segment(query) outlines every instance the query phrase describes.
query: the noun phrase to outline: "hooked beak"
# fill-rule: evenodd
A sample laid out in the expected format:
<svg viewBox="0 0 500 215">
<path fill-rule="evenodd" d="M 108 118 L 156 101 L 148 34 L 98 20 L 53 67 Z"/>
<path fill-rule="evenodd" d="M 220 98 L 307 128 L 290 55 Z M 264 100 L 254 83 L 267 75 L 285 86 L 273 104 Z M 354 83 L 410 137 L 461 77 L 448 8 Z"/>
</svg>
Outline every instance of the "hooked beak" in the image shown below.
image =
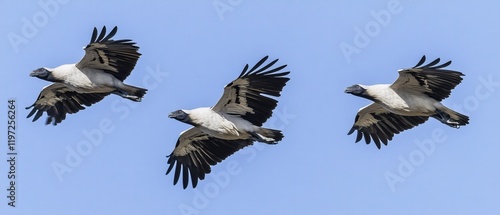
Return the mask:
<svg viewBox="0 0 500 215">
<path fill-rule="evenodd" d="M 43 68 L 38 68 L 40 69 L 33 70 L 30 74 L 31 77 L 38 77 L 42 75 L 42 74 L 46 74 L 48 72 L 47 70 Z"/>
<path fill-rule="evenodd" d="M 344 92 L 347 93 L 352 93 L 353 91 L 352 87 L 347 87 Z"/>
<path fill-rule="evenodd" d="M 171 112 L 168 116 L 170 118 L 176 118 L 179 114 L 178 115 L 177 111 L 173 111 L 175 112 Z"/>
<path fill-rule="evenodd" d="M 176 110 L 178 111 L 171 112 L 168 116 L 169 118 L 173 118 L 177 120 L 183 121 L 184 119 L 188 118 L 187 114 L 185 112 L 181 110 Z"/>
</svg>

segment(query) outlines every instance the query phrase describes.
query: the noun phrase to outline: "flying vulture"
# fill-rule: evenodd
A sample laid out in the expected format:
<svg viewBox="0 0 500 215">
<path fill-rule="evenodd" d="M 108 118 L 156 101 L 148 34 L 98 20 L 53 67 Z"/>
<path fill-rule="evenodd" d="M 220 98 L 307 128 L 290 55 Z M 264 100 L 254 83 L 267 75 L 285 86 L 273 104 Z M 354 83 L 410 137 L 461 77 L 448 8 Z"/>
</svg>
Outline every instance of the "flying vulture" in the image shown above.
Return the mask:
<svg viewBox="0 0 500 215">
<path fill-rule="evenodd" d="M 211 166 L 215 165 L 237 151 L 247 146 L 252 145 L 254 141 L 270 144 L 276 144 L 284 137 L 281 131 L 261 127 L 270 117 L 278 102 L 273 97 L 279 97 L 282 90 L 289 78 L 285 77 L 289 72 L 280 72 L 287 65 L 271 68 L 279 59 L 264 65 L 269 56 L 265 56 L 251 70 L 247 64 L 237 79 L 226 85 L 222 97 L 213 107 L 205 107 L 188 110 L 178 110 L 171 113 L 169 117 L 194 126 L 180 134 L 173 152 L 168 157 L 169 166 L 166 175 L 175 167 L 174 182 L 175 186 L 182 174 L 184 190 L 188 185 L 190 176 L 193 189 L 197 186 L 198 180 L 203 180 L 206 174 L 211 172 Z"/>
<path fill-rule="evenodd" d="M 439 58 L 425 65 L 423 65 L 426 60 L 425 54 L 418 63 L 412 68 L 399 70 L 399 77 L 393 84 L 380 84 L 368 86 L 357 84 L 346 88 L 345 92 L 371 100 L 372 103 L 360 109 L 356 115 L 354 124 L 348 134 L 349 135 L 357 130 L 357 135 L 356 142 L 359 142 L 363 137 L 368 145 L 372 139 L 380 150 L 381 144 L 387 145 L 388 141 L 392 139 L 394 135 L 423 123 L 430 117 L 432 117 L 449 126 L 454 128 L 458 128 L 469 123 L 469 117 L 452 110 L 444 106 L 441 101 L 449 96 L 451 92 L 462 80 L 463 73 L 451 70 L 443 69 L 451 64 L 451 60 L 438 66 Z"/>
<path fill-rule="evenodd" d="M 45 111 L 48 116 L 45 124 L 51 124 L 56 125 L 66 118 L 67 113 L 72 114 L 84 109 L 84 106 L 89 106 L 100 101 L 109 94 L 115 94 L 139 103 L 148 89 L 144 89 L 122 83 L 130 74 L 134 68 L 141 54 L 137 52 L 139 48 L 130 40 L 114 40 L 110 39 L 118 32 L 116 25 L 107 36 L 105 27 L 103 27 L 100 33 L 94 28 L 90 43 L 84 48 L 85 54 L 83 58 L 77 64 L 67 64 L 54 68 L 39 68 L 30 73 L 30 76 L 39 78 L 53 83 L 43 88 L 35 102 L 25 109 L 33 108 L 26 118 L 28 118 L 34 115 L 33 122 L 40 118 Z"/>
</svg>

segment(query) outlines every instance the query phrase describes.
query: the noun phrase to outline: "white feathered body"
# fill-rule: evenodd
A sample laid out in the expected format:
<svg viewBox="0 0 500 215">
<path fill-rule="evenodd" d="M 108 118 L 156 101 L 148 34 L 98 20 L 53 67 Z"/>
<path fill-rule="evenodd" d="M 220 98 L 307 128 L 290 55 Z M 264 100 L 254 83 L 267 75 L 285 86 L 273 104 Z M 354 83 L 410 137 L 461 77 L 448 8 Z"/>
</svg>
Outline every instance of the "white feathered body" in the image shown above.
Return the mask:
<svg viewBox="0 0 500 215">
<path fill-rule="evenodd" d="M 389 84 L 378 84 L 380 85 L 365 86 L 368 93 L 374 97 L 378 102 L 382 106 L 387 110 L 391 112 L 399 115 L 414 116 L 426 116 L 434 114 L 436 109 L 439 109 L 443 107 L 441 103 L 434 99 L 421 92 L 413 90 L 407 90 L 403 91 L 391 88 Z"/>
<path fill-rule="evenodd" d="M 63 83 L 73 90 L 79 93 L 105 93 L 114 91 L 118 87 L 124 84 L 112 75 L 101 70 L 98 70 L 86 67 L 81 70 L 74 65 L 76 64 L 66 64 L 52 69 L 52 75 L 60 80 L 64 80 Z"/>
<path fill-rule="evenodd" d="M 187 111 L 193 123 L 197 124 L 200 129 L 211 136 L 218 138 L 227 140 L 246 139 L 250 138 L 252 136 L 248 132 L 255 132 L 260 128 L 245 120 L 240 117 L 240 116 L 223 113 L 219 113 L 207 107 L 203 107 Z"/>
</svg>

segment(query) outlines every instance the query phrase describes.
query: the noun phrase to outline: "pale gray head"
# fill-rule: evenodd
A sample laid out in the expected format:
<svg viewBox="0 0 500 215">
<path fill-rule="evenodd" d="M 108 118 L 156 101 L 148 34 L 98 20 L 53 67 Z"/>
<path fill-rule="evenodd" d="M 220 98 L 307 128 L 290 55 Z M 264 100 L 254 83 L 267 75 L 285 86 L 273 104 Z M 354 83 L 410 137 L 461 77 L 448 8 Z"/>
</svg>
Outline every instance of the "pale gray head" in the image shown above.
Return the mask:
<svg viewBox="0 0 500 215">
<path fill-rule="evenodd" d="M 368 94 L 367 90 L 364 86 L 357 84 L 350 86 L 345 89 L 345 93 L 348 93 L 356 96 L 365 98 L 370 100 L 374 100 L 374 97 Z"/>
<path fill-rule="evenodd" d="M 189 115 L 189 111 L 183 110 L 176 110 L 168 115 L 169 118 L 172 118 L 177 120 L 188 124 L 192 124 L 192 121 Z"/>
<path fill-rule="evenodd" d="M 359 85 L 360 84 L 356 84 L 351 86 L 345 89 L 345 93 L 348 93 L 359 96 L 360 95 L 366 92 L 366 89 Z"/>
<path fill-rule="evenodd" d="M 51 81 L 55 81 L 52 75 L 52 71 L 49 70 L 45 68 L 40 68 L 31 72 L 30 75 L 32 77 L 36 77 L 44 80 Z"/>
</svg>

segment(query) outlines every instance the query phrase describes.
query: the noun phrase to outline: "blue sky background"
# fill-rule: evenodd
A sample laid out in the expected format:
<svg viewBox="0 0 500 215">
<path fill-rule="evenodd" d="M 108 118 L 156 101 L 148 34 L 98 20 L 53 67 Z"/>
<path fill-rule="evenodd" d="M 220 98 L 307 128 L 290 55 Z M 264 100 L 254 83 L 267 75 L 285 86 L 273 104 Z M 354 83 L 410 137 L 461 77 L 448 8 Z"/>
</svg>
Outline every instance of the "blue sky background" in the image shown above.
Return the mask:
<svg viewBox="0 0 500 215">
<path fill-rule="evenodd" d="M 364 1 L 253 1 L 239 0 L 119 2 L 61 0 L 3 1 L 0 8 L 0 45 L 2 69 L 0 107 L 5 131 L 7 126 L 7 100 L 15 97 L 17 105 L 17 199 L 15 209 L 7 206 L 8 162 L 0 162 L 0 214 L 322 214 L 497 214 L 499 210 L 500 186 L 498 131 L 500 96 L 500 51 L 499 4 L 496 0 L 479 2 L 390 0 Z M 259 143 L 240 151 L 213 168 L 213 172 L 194 189 L 172 185 L 173 175 L 165 175 L 167 155 L 171 153 L 179 134 L 190 126 L 167 118 L 170 111 L 215 105 L 223 90 L 223 86 L 238 76 L 245 64 L 254 64 L 265 55 L 287 65 L 292 79 L 284 89 L 273 118 L 266 123 L 266 127 L 282 129 L 286 137 L 278 144 L 270 146 Z M 357 110 L 371 102 L 344 93 L 345 87 L 358 83 L 368 84 L 391 83 L 397 78 L 397 69 L 414 66 L 425 53 L 430 61 L 439 57 L 444 61 L 453 60 L 449 68 L 466 74 L 463 81 L 443 103 L 471 117 L 470 124 L 457 130 L 430 119 L 427 123 L 395 136 L 388 146 L 378 150 L 373 144 L 355 143 L 355 135 L 347 136 Z M 82 48 L 89 42 L 93 27 L 119 27 L 115 39 L 132 39 L 138 43 L 142 56 L 126 83 L 149 88 L 148 93 L 140 104 L 113 95 L 77 114 L 69 116 L 58 126 L 44 126 L 45 116 L 35 123 L 25 118 L 28 113 L 23 107 L 31 105 L 47 82 L 28 76 L 31 71 L 40 67 L 53 67 L 79 61 L 84 53 Z M 0 157 L 7 159 L 7 144 L 5 135 L 0 145 Z M 58 175 L 52 167 L 56 164 L 65 165 L 69 171 Z M 340 48 L 351 46 L 352 54 Z M 17 43 L 12 41 L 13 37 L 24 38 Z M 94 134 L 89 140 L 85 133 Z"/>
</svg>

